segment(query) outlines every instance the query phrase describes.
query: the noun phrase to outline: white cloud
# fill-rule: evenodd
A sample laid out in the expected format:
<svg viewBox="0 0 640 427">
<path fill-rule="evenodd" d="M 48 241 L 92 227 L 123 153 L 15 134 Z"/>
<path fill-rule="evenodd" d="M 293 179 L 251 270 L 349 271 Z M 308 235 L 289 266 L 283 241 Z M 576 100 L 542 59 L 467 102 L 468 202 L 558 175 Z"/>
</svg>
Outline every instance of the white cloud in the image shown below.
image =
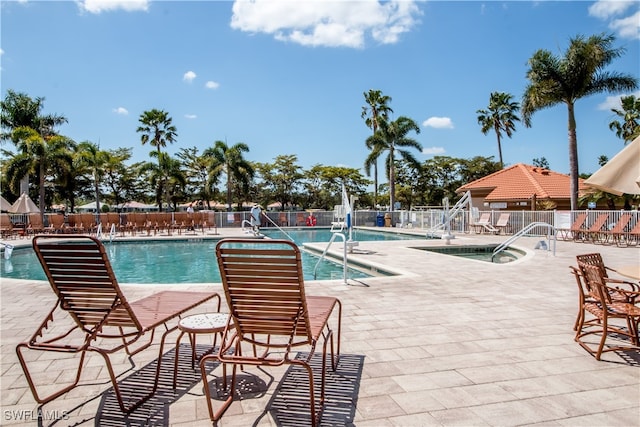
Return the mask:
<svg viewBox="0 0 640 427">
<path fill-rule="evenodd" d="M 293 1 L 253 0 L 252 1 L 236 0 L 233 5 L 232 28 L 251 33 L 264 33 L 272 35 L 276 40 L 293 42 L 306 46 L 318 46 L 364 48 L 367 35 L 378 43 L 391 44 L 398 42 L 400 35 L 411 30 L 417 23 L 417 17 L 421 13 L 414 0 L 366 1 L 337 1 L 315 0 Z"/>
<path fill-rule="evenodd" d="M 602 0 L 598 0 L 588 8 L 589 14 L 592 16 L 602 19 L 607 19 L 613 16 L 618 15 L 623 13 L 636 2 L 632 1 L 620 1 Z"/>
<path fill-rule="evenodd" d="M 147 11 L 149 7 L 149 0 L 79 0 L 78 3 L 80 9 L 94 14 L 118 10 L 123 10 L 128 12 L 139 11 Z"/>
<path fill-rule="evenodd" d="M 447 151 L 442 147 L 437 147 L 433 147 L 423 148 L 422 153 L 426 155 L 438 155 L 443 154 Z"/>
<path fill-rule="evenodd" d="M 636 1 L 623 1 L 599 0 L 590 6 L 588 10 L 590 15 L 605 21 L 610 19 L 609 28 L 618 33 L 621 37 L 631 39 L 640 39 L 640 9 L 636 7 L 639 3 Z M 627 13 L 631 15 L 619 17 Z M 629 13 L 628 8 L 633 8 Z"/>
<path fill-rule="evenodd" d="M 635 39 L 640 39 L 640 10 L 633 15 L 621 19 L 617 19 L 611 22 L 609 26 L 612 30 L 617 31 L 620 36 L 624 38 Z"/>
<path fill-rule="evenodd" d="M 430 117 L 421 124 L 426 127 L 431 127 L 437 129 L 453 129 L 454 127 L 453 123 L 451 119 L 447 117 Z"/>
<path fill-rule="evenodd" d="M 629 94 L 623 94 L 617 95 L 607 96 L 604 102 L 600 103 L 597 107 L 598 110 L 604 110 L 609 111 L 614 108 L 617 109 L 621 109 L 621 97 L 632 95 L 640 99 L 640 91 Z"/>
<path fill-rule="evenodd" d="M 193 114 L 185 114 L 184 117 L 188 119 L 196 119 L 197 117 L 197 115 Z"/>
<path fill-rule="evenodd" d="M 219 87 L 219 83 L 218 83 L 214 81 L 207 81 L 205 85 L 206 88 L 209 89 L 216 89 Z"/>
<path fill-rule="evenodd" d="M 0 48 L 0 55 L 3 55 L 4 54 L 4 50 Z"/>
<path fill-rule="evenodd" d="M 121 115 L 128 115 L 128 113 L 129 113 L 127 109 L 123 107 L 118 107 L 111 110 L 115 113 Z"/>
<path fill-rule="evenodd" d="M 187 71 L 183 76 L 183 80 L 190 83 L 197 77 L 196 73 L 192 71 Z"/>
</svg>

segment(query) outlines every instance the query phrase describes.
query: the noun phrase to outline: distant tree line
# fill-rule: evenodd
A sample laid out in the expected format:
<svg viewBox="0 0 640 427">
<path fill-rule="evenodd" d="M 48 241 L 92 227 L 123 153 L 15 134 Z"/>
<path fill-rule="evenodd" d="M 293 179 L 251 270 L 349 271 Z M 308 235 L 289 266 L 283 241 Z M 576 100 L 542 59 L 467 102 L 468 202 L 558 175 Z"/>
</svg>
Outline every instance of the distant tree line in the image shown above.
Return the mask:
<svg viewBox="0 0 640 427">
<path fill-rule="evenodd" d="M 78 201 L 96 201 L 97 207 L 118 205 L 131 200 L 156 203 L 161 210 L 176 210 L 181 203 L 199 201 L 202 208 L 212 209 L 211 201 L 224 201 L 227 210 L 240 210 L 246 202 L 257 202 L 265 206 L 276 203 L 283 209 L 331 209 L 340 202 L 341 185 L 358 198 L 360 207 L 394 207 L 398 201 L 403 209 L 428 205 L 440 205 L 443 198 L 456 199 L 455 188 L 503 168 L 502 135 L 511 138 L 520 120 L 528 127 L 535 112 L 559 104 L 567 105 L 572 209 L 577 209 L 578 170 L 575 101 L 599 92 L 616 92 L 637 89 L 637 77 L 606 71 L 605 67 L 624 53 L 624 48 L 613 48 L 614 36 L 603 34 L 586 38 L 579 36 L 572 39 L 563 57 L 558 57 L 541 48 L 529 59 L 528 80 L 521 103 L 514 101 L 511 94 L 496 91 L 490 94 L 488 107 L 476 111 L 482 133 L 494 132 L 497 138 L 499 161 L 479 156 L 467 160 L 440 155 L 420 163 L 412 150 L 422 150 L 422 145 L 410 135 L 421 133 L 415 120 L 405 116 L 392 120 L 391 98 L 378 90 L 365 91 L 361 117 L 373 133 L 364 141 L 369 153 L 363 163 L 365 176 L 356 168 L 316 165 L 305 171 L 299 164 L 296 154 L 279 154 L 270 162 L 251 161 L 246 157 L 251 147 L 242 141 L 232 145 L 218 139 L 201 153 L 196 147 L 180 148 L 174 157 L 164 150 L 168 145 L 178 141 L 178 132 L 168 112 L 154 108 L 140 114 L 137 130 L 141 144 L 153 147 L 149 161 L 131 163 L 131 148 L 103 150 L 93 141 L 76 142 L 56 132 L 56 128 L 67 122 L 67 117 L 55 114 L 43 114 L 44 99 L 9 90 L 1 104 L 1 143 L 13 143 L 13 147 L 0 149 L 2 195 L 14 200 L 23 188 L 27 188 L 31 196 L 37 198 L 42 213 L 55 204 L 64 204 L 73 212 Z M 633 96 L 622 96 L 620 109 L 612 109 L 617 117 L 609 126 L 626 144 L 640 134 L 640 101 Z M 378 180 L 378 162 L 382 158 L 387 182 L 381 185 Z M 546 157 L 532 159 L 537 166 L 549 167 Z M 373 194 L 366 190 L 373 184 Z M 373 168 L 373 183 L 369 180 Z"/>
</svg>

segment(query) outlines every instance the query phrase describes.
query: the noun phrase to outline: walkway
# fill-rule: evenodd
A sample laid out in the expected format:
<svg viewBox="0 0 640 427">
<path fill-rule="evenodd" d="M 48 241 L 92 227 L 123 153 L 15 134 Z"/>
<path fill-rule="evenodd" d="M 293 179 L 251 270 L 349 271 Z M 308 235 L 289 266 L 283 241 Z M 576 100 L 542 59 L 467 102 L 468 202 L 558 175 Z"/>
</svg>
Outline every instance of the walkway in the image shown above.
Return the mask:
<svg viewBox="0 0 640 427">
<path fill-rule="evenodd" d="M 353 257 L 394 271 L 400 275 L 365 279 L 346 287 L 341 280 L 306 283 L 308 294 L 339 296 L 344 304 L 342 361 L 338 372 L 329 376 L 329 399 L 323 418 L 323 425 L 392 426 L 503 426 L 526 425 L 565 426 L 640 426 L 640 352 L 605 353 L 604 361 L 598 362 L 574 342 L 572 328 L 577 309 L 576 284 L 567 267 L 574 264 L 576 253 L 600 252 L 609 266 L 637 263 L 640 259 L 640 249 L 558 241 L 557 255 L 533 249 L 539 239 L 525 238 L 515 243 L 531 253 L 526 259 L 502 266 L 416 250 L 412 246 L 441 245 L 441 241 L 416 240 L 360 243 Z M 164 355 L 168 361 L 158 396 L 125 419 L 111 395 L 109 380 L 97 355 L 91 356 L 81 386 L 43 407 L 46 426 L 54 415 L 64 418 L 54 425 L 117 425 L 194 426 L 210 425 L 198 373 L 191 371 L 185 340 L 183 345 L 178 389 L 171 390 L 173 348 Z M 54 300 L 48 283 L 1 279 L 1 425 L 38 425 L 25 417 L 35 417 L 37 408 L 15 356 L 15 345 L 31 335 Z M 258 371 L 259 377 L 244 376 L 251 396 L 232 406 L 222 420 L 221 426 L 272 425 L 300 425 L 300 415 L 286 408 L 286 403 L 296 398 L 296 374 L 283 368 Z M 44 374 L 43 381 L 54 385 L 70 379 L 73 364 L 48 355 L 33 361 Z M 122 285 L 131 301 L 162 288 L 199 289 L 221 288 L 219 284 L 199 285 L 148 286 Z M 501 242 L 505 236 L 465 235 L 452 240 L 452 245 Z M 142 353 L 134 359 L 143 376 L 153 367 L 157 346 Z M 134 381 L 130 370 L 121 376 L 123 385 Z M 238 235 L 239 229 L 221 229 L 222 235 Z M 117 368 L 130 368 L 123 357 Z"/>
</svg>

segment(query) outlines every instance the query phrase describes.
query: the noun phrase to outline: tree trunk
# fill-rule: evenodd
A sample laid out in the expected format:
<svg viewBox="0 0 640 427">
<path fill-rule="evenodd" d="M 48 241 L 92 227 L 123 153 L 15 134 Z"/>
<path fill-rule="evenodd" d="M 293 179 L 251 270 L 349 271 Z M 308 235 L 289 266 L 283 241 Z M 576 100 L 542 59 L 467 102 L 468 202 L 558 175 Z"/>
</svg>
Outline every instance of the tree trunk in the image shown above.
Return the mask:
<svg viewBox="0 0 640 427">
<path fill-rule="evenodd" d="M 501 147 L 501 141 L 500 132 L 496 130 L 497 136 L 498 150 L 499 154 L 500 168 L 503 169 L 504 167 L 502 152 Z"/>
<path fill-rule="evenodd" d="M 574 112 L 574 107 L 573 103 L 568 103 L 568 128 L 569 150 L 570 180 L 570 192 L 571 210 L 578 210 L 578 191 L 579 187 L 578 182 L 579 173 L 578 160 L 577 143 L 576 124 Z"/>
<path fill-rule="evenodd" d="M 44 160 L 41 160 L 39 167 L 40 171 L 39 176 L 39 204 L 40 218 L 43 224 L 44 224 L 45 199 L 45 167 Z"/>
<path fill-rule="evenodd" d="M 378 176 L 377 159 L 374 163 L 374 199 L 373 204 L 374 204 L 373 208 L 376 209 L 377 205 L 378 189 Z"/>
<path fill-rule="evenodd" d="M 391 146 L 389 157 L 389 180 L 390 202 L 390 206 L 389 210 L 392 211 L 394 210 L 395 198 L 395 178 L 394 155 L 394 150 Z"/>
</svg>

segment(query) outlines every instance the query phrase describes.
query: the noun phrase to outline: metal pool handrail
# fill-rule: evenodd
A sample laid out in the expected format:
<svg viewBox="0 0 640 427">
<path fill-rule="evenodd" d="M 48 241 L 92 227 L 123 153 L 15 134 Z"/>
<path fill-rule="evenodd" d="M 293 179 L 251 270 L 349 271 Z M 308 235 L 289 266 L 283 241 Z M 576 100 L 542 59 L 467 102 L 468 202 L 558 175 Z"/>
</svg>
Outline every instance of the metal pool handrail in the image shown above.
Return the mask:
<svg viewBox="0 0 640 427">
<path fill-rule="evenodd" d="M 494 257 L 505 249 L 512 243 L 528 232 L 532 229 L 538 227 L 543 227 L 547 228 L 547 239 L 551 241 L 551 235 L 553 235 L 553 254 L 555 257 L 556 251 L 556 237 L 555 228 L 553 225 L 543 222 L 533 222 L 528 225 L 522 229 L 505 241 L 499 245 L 495 248 L 492 254 L 492 263 L 494 258 Z M 551 250 L 548 247 L 547 250 Z"/>
<path fill-rule="evenodd" d="M 331 245 L 337 236 L 340 236 L 342 239 L 344 244 L 343 263 L 343 276 L 344 284 L 347 284 L 347 274 L 348 270 L 347 253 L 347 247 L 346 236 L 340 232 L 334 232 L 327 246 L 318 260 L 314 268 L 314 281 L 317 277 L 317 269 L 320 263 L 324 258 Z"/>
</svg>

